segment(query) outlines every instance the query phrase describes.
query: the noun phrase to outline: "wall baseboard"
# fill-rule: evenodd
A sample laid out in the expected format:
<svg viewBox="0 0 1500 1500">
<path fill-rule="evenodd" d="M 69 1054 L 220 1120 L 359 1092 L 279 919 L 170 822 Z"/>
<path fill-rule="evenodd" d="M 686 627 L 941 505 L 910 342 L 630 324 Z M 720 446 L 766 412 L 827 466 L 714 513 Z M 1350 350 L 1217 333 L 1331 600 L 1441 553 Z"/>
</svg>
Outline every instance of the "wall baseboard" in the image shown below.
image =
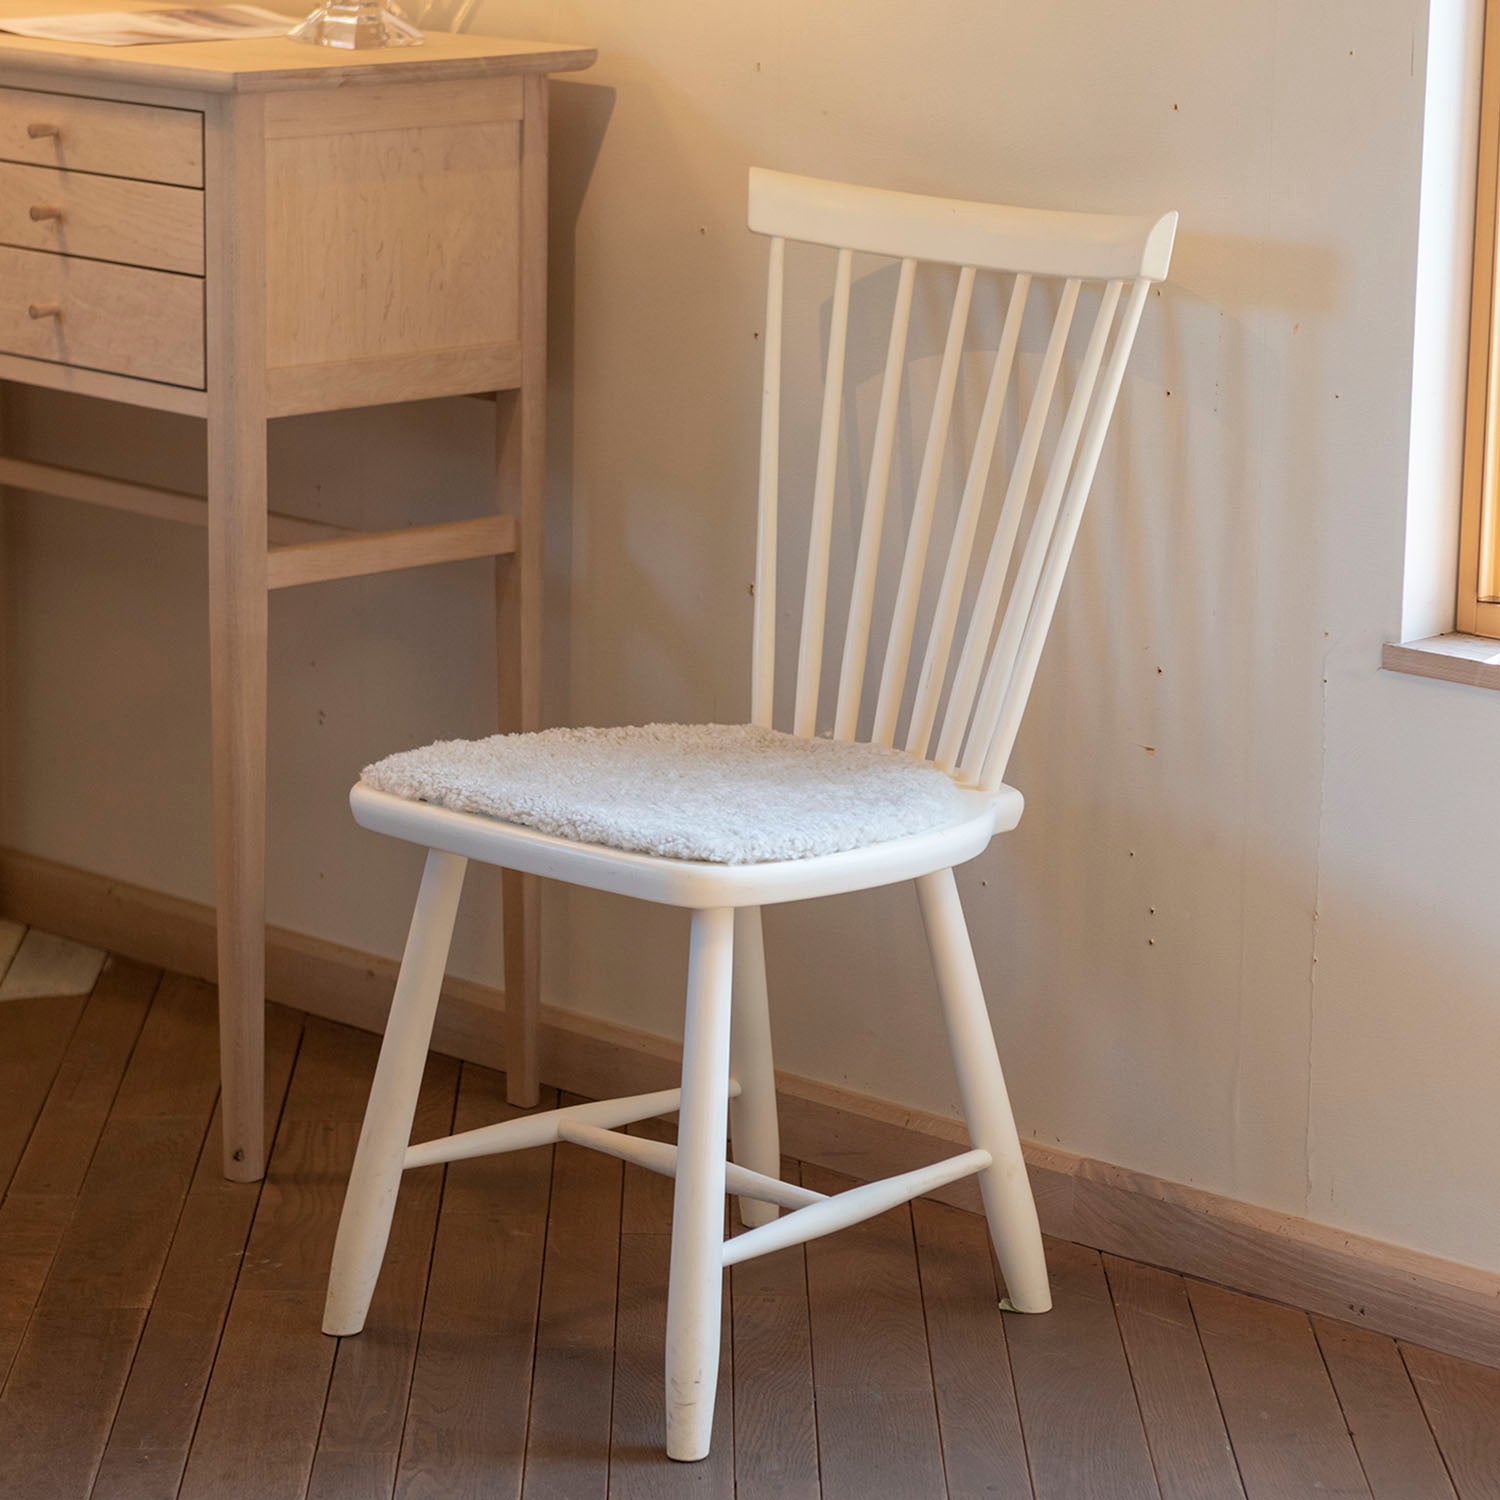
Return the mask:
<svg viewBox="0 0 1500 1500">
<path fill-rule="evenodd" d="M 1064 1151 L 1031 1144 L 1025 1149 L 1042 1224 L 1046 1233 L 1351 1322 L 1477 1362 L 1500 1367 L 1500 1276 Z M 19 852 L 0 848 L 0 914 L 167 969 L 212 981 L 215 969 L 213 908 Z M 910 1169 L 966 1140 L 958 1122 L 808 1079 L 779 1074 L 783 1143 L 787 1154 L 864 1180 Z M 267 993 L 271 999 L 319 1016 L 376 1032 L 382 1031 L 398 963 L 278 927 L 267 932 Z M 594 1098 L 676 1086 L 679 1054 L 676 1043 L 575 1012 L 542 1007 L 541 1075 L 550 1085 Z M 503 1069 L 502 992 L 470 981 L 449 979 L 438 1015 L 433 1047 L 463 1059 Z M 978 1211 L 977 1191 L 971 1179 L 933 1195 L 967 1210 Z"/>
</svg>

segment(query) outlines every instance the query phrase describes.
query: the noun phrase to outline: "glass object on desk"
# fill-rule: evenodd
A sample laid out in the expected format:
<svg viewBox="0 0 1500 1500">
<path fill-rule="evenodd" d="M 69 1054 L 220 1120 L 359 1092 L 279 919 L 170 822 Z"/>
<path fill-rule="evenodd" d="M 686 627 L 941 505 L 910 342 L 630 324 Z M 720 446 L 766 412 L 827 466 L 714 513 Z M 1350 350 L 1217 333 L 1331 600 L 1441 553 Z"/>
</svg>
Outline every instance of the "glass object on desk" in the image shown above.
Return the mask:
<svg viewBox="0 0 1500 1500">
<path fill-rule="evenodd" d="M 288 33 L 292 39 L 313 44 L 351 50 L 361 50 L 397 46 L 421 45 L 424 35 L 388 0 L 326 0 Z"/>
</svg>

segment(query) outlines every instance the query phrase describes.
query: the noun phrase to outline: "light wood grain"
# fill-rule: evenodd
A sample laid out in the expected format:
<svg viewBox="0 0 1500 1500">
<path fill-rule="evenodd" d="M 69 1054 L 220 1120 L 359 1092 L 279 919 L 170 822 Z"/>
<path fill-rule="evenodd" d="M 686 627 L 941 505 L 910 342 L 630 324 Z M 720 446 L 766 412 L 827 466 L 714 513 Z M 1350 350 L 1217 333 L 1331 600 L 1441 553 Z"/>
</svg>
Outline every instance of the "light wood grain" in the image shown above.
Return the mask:
<svg viewBox="0 0 1500 1500">
<path fill-rule="evenodd" d="M 204 283 L 200 278 L 26 250 L 0 248 L 0 348 L 9 354 L 191 388 L 204 386 Z M 32 309 L 52 305 L 60 309 L 58 316 L 31 316 Z"/>
<path fill-rule="evenodd" d="M 499 725 L 503 732 L 527 732 L 541 729 L 541 696 L 546 458 L 547 169 L 549 98 L 547 78 L 538 76 L 525 79 L 519 186 L 521 252 L 518 323 L 522 350 L 521 385 L 507 412 L 497 403 L 497 472 L 501 508 L 509 507 L 520 525 L 517 556 L 496 565 L 496 603 Z M 509 870 L 502 875 L 502 903 L 505 940 L 505 990 L 510 997 L 506 1035 L 509 1099 L 522 1108 L 535 1100 L 539 1086 L 539 1036 L 541 912 L 539 883 L 533 878 Z"/>
<path fill-rule="evenodd" d="M 1306 1313 L 1192 1281 L 1188 1293 L 1248 1500 L 1278 1500 L 1291 1495 L 1314 1494 L 1363 1499 L 1370 1494 Z"/>
<path fill-rule="evenodd" d="M 518 342 L 393 355 L 380 355 L 279 368 L 266 372 L 266 395 L 269 416 L 282 416 L 449 396 L 490 393 L 515 388 L 521 381 L 521 350 Z"/>
<path fill-rule="evenodd" d="M 1455 1500 L 1442 1458 L 1395 1341 L 1365 1329 L 1319 1317 L 1312 1318 L 1313 1328 L 1374 1500 Z"/>
<path fill-rule="evenodd" d="M 0 89 L 0 156 L 12 162 L 192 187 L 203 186 L 203 115 L 190 108 L 162 109 L 135 104 L 4 87 Z M 55 135 L 33 136 L 30 128 L 39 126 L 53 128 Z M 1 57 L 15 39 L 6 38 Z"/>
<path fill-rule="evenodd" d="M 1406 643 L 1384 643 L 1381 664 L 1385 669 L 1463 685 L 1495 689 L 1500 688 L 1500 653 L 1494 640 L 1473 635 L 1452 634 Z"/>
<path fill-rule="evenodd" d="M 512 121 L 286 137 L 267 143 L 267 170 L 277 187 L 267 204 L 267 364 L 273 369 L 513 343 L 517 338 L 519 126 Z"/>
<path fill-rule="evenodd" d="M 307 46 L 280 38 L 157 44 L 147 47 L 113 48 L 8 36 L 0 42 L 6 72 L 43 88 L 61 76 L 78 78 L 92 88 L 117 93 L 124 89 L 191 91 L 207 94 L 266 92 L 372 86 L 408 81 L 442 81 L 572 71 L 589 67 L 595 59 L 594 49 L 568 44 L 427 31 L 421 48 L 357 52 Z M 78 8 L 78 0 L 25 0 L 28 14 Z M 119 0 L 116 9 L 152 8 L 159 0 Z"/>
<path fill-rule="evenodd" d="M 1500 1371 L 1476 1366 L 1413 1345 L 1402 1345 L 1402 1355 L 1461 1500 L 1500 1500 Z"/>
<path fill-rule="evenodd" d="M 1141 1417 L 1099 1254 L 1092 1250 L 1051 1239 L 1046 1248 L 1054 1298 L 1053 1311 L 1044 1315 L 1009 1315 L 1005 1321 L 1014 1381 L 1037 1500 L 1153 1500 L 1158 1493 Z"/>
<path fill-rule="evenodd" d="M 272 549 L 267 564 L 267 588 L 275 589 L 462 560 L 506 555 L 515 550 L 517 526 L 513 517 L 495 516 L 470 520 L 280 546 Z"/>
<path fill-rule="evenodd" d="M 267 586 L 267 422 L 263 400 L 265 357 L 264 303 L 266 186 L 262 99 L 217 100 L 208 121 L 208 164 L 216 190 L 207 223 L 208 260 L 212 264 L 207 325 L 211 396 L 207 426 L 208 571 L 215 880 L 217 908 L 217 964 L 224 1105 L 225 1175 L 251 1181 L 265 1171 L 265 1142 L 261 1103 L 263 1039 Z"/>
<path fill-rule="evenodd" d="M 87 257 L 195 275 L 203 275 L 203 194 L 197 190 L 0 161 L 0 242 L 14 247 Z"/>
<path fill-rule="evenodd" d="M 1183 1281 L 1173 1273 L 1112 1256 L 1103 1259 L 1144 1425 L 1162 1500 L 1241 1500 L 1243 1490 Z"/>
<path fill-rule="evenodd" d="M 378 83 L 364 88 L 272 93 L 266 103 L 266 135 L 268 140 L 419 129 L 438 121 L 453 126 L 515 121 L 522 117 L 522 81 L 519 75 L 428 83 Z"/>
<path fill-rule="evenodd" d="M 0 457 L 0 484 L 155 518 L 206 528 L 209 520 L 206 500 L 200 496 L 126 482 L 63 467 Z M 268 512 L 268 538 L 272 543 L 287 544 L 349 535 L 346 528 L 274 513 Z"/>
<path fill-rule="evenodd" d="M 57 997 L 87 995 L 92 991 L 107 957 L 102 949 L 91 947 L 33 928 L 26 932 L 0 983 L 0 1002 L 51 996 Z"/>
<path fill-rule="evenodd" d="M 0 352 L 0 380 L 20 383 L 148 408 L 201 417 L 206 414 L 207 402 L 204 390 L 159 384 Z"/>
</svg>

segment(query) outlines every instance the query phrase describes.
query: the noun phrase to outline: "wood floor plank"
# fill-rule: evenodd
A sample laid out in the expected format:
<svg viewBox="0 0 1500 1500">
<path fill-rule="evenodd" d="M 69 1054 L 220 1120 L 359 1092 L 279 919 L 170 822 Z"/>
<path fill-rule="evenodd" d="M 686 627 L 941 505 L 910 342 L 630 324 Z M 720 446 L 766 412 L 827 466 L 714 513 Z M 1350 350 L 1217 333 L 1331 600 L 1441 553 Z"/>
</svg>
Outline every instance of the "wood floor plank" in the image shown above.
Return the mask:
<svg viewBox="0 0 1500 1500">
<path fill-rule="evenodd" d="M 609 1500 L 727 1500 L 734 1495 L 733 1368 L 729 1298 L 723 1304 L 719 1377 L 709 1457 L 695 1463 L 673 1463 L 665 1454 L 664 1350 L 670 1235 L 658 1233 L 628 1232 L 621 1235 L 619 1295 L 615 1350 L 609 1481 Z M 626 1177 L 643 1169 L 627 1166 Z"/>
<path fill-rule="evenodd" d="M 1054 1303 L 1051 1312 L 1040 1315 L 1006 1314 L 1005 1325 L 1021 1419 L 1037 1500 L 1145 1500 L 1158 1494 L 1143 1425 L 1100 1257 L 1095 1250 L 1049 1239 L 1047 1253 Z"/>
<path fill-rule="evenodd" d="M 71 1038 L 86 1005 L 86 996 L 62 999 L 46 998 L 10 1001 L 0 1006 L 0 1193 L 7 1190 L 44 1105 Z"/>
<path fill-rule="evenodd" d="M 364 1333 L 339 1340 L 308 1492 L 308 1500 L 366 1500 L 393 1494 L 432 1255 L 444 1170 L 439 1164 L 404 1174 L 388 1247 Z M 412 1139 L 425 1140 L 452 1133 L 460 1067 L 455 1060 L 434 1055 L 428 1061 Z"/>
<path fill-rule="evenodd" d="M 1314 1495 L 1352 1500 L 1367 1500 L 1370 1495 L 1307 1314 L 1192 1280 L 1186 1285 L 1248 1500 L 1280 1500 L 1287 1496 Z"/>
<path fill-rule="evenodd" d="M 900 1494 L 914 1500 L 940 1500 L 945 1493 L 941 1443 L 910 1211 L 906 1205 L 806 1246 L 821 1477 L 827 1500 L 859 1500 L 877 1493 Z M 849 1177 L 804 1165 L 803 1185 L 830 1196 L 851 1186 Z"/>
<path fill-rule="evenodd" d="M 739 1264 L 730 1270 L 734 1368 L 733 1376 L 736 1500 L 817 1500 L 821 1493 L 818 1463 L 816 1408 L 812 1363 L 811 1324 L 805 1248 L 796 1246 Z M 799 1162 L 783 1159 L 782 1179 L 796 1183 L 802 1179 Z"/>
<path fill-rule="evenodd" d="M 337 1342 L 320 1333 L 321 1307 L 338 1215 L 378 1049 L 378 1038 L 319 1020 L 307 1020 L 291 1082 L 180 1491 L 185 1500 L 299 1500 L 307 1487 Z"/>
<path fill-rule="evenodd" d="M 1402 1344 L 1400 1349 L 1460 1500 L 1500 1500 L 1500 1371 L 1415 1346 Z"/>
<path fill-rule="evenodd" d="M 0 982 L 4 976 L 20 945 L 26 930 L 23 924 L 7 918 L 0 918 Z"/>
<path fill-rule="evenodd" d="M 986 1225 L 982 1218 L 936 1202 L 920 1200 L 911 1204 L 949 1500 L 1030 1500 L 1032 1490 Z"/>
<path fill-rule="evenodd" d="M 177 1493 L 261 1191 L 261 1183 L 227 1182 L 221 1171 L 221 1112 L 216 1108 L 95 1480 L 94 1493 L 102 1500 L 171 1500 Z M 303 1015 L 272 1004 L 266 1011 L 265 1109 L 274 1129 L 286 1094 L 303 1025 Z"/>
<path fill-rule="evenodd" d="M 32 928 L 27 932 L 0 980 L 0 1002 L 37 997 L 88 996 L 97 981 L 106 957 L 102 950 Z"/>
<path fill-rule="evenodd" d="M 554 1149 L 551 1189 L 523 1485 L 524 1500 L 607 1500 L 622 1195 L 622 1163 L 576 1145 L 562 1144 Z M 567 1094 L 558 1101 L 565 1106 L 583 1101 Z"/>
<path fill-rule="evenodd" d="M 1394 1340 L 1364 1328 L 1313 1315 L 1312 1324 L 1374 1500 L 1454 1500 L 1454 1491 L 1420 1402 Z"/>
<path fill-rule="evenodd" d="M 550 1148 L 453 1163 L 447 1170 L 395 1490 L 403 1499 L 508 1500 L 520 1495 L 551 1172 Z M 465 1063 L 461 1074 L 455 1128 L 461 1131 L 518 1115 L 504 1100 L 504 1080 L 500 1074 Z"/>
<path fill-rule="evenodd" d="M 7 1454 L 7 1477 L 28 1500 L 54 1496 L 75 1500 L 89 1492 L 207 1132 L 217 1091 L 217 1039 L 214 1011 L 201 984 L 168 976 L 158 988 L 107 1120 L 0 1400 L 0 1450 Z"/>
<path fill-rule="evenodd" d="M 0 1210 L 0 1382 L 2 1386 L 67 1225 L 160 975 L 158 971 L 123 960 L 114 960 L 100 978 L 71 1037 Z"/>
<path fill-rule="evenodd" d="M 1103 1261 L 1163 1500 L 1243 1500 L 1243 1489 L 1182 1277 L 1167 1271 L 1105 1254 Z"/>
</svg>

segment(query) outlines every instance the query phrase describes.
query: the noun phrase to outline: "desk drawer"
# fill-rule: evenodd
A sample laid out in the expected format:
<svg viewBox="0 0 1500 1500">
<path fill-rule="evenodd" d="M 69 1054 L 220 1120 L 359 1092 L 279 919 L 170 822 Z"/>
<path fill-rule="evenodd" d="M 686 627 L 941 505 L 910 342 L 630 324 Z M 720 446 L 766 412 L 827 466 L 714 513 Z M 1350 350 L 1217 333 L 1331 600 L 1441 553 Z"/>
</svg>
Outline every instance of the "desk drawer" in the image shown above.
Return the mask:
<svg viewBox="0 0 1500 1500">
<path fill-rule="evenodd" d="M 44 166 L 193 187 L 203 186 L 203 116 L 196 111 L 157 107 L 0 87 L 0 159 Z"/>
<path fill-rule="evenodd" d="M 204 282 L 199 278 L 32 251 L 0 248 L 0 352 L 198 389 L 204 388 Z"/>
<path fill-rule="evenodd" d="M 0 162 L 0 244 L 201 275 L 204 261 L 203 193 L 199 190 Z"/>
</svg>

